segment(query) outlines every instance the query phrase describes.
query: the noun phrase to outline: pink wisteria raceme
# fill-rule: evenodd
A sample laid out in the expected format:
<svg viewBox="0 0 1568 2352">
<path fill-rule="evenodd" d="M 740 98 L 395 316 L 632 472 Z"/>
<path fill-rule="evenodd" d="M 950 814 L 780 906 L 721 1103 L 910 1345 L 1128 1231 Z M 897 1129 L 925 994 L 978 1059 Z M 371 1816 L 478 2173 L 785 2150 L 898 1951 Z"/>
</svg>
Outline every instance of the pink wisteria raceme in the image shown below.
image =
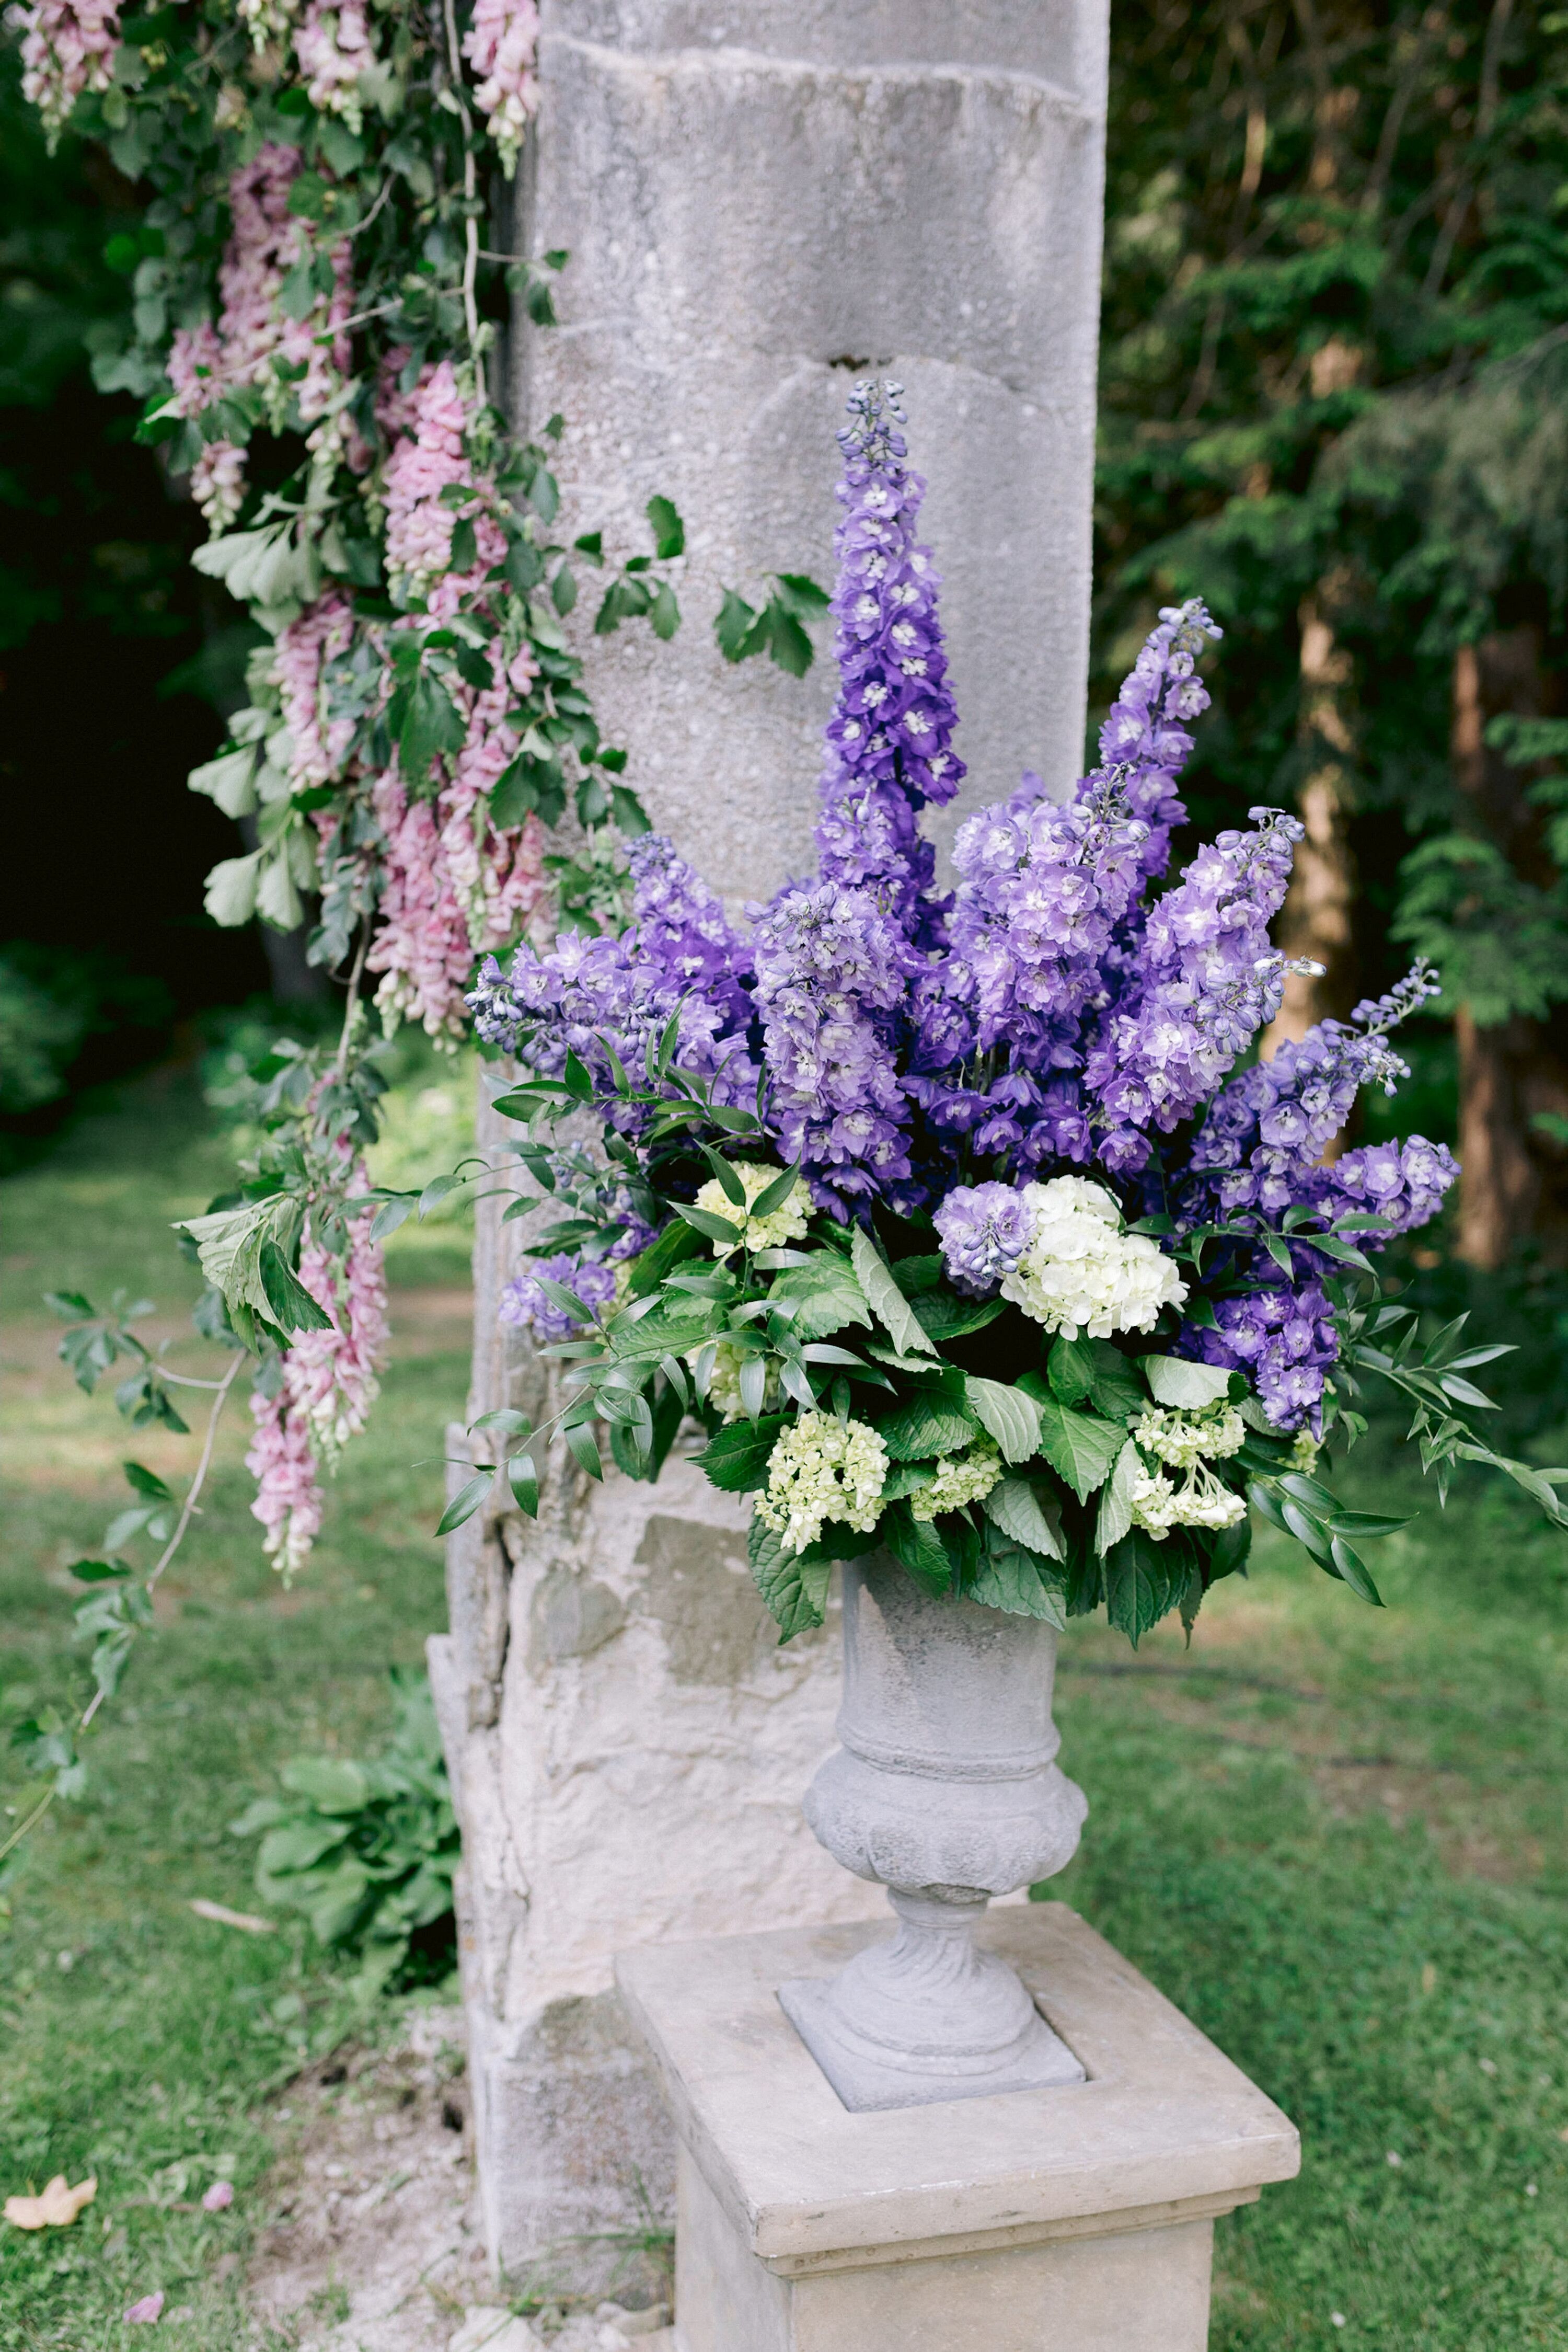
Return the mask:
<svg viewBox="0 0 1568 2352">
<path fill-rule="evenodd" d="M 308 80 L 308 95 L 318 110 L 338 114 L 356 134 L 362 127 L 363 107 L 358 86 L 359 73 L 377 61 L 362 0 L 310 0 L 294 33 L 295 55 Z"/>
<path fill-rule="evenodd" d="M 463 52 L 479 79 L 475 101 L 486 117 L 507 177 L 513 175 L 527 128 L 538 105 L 538 88 L 535 66 L 539 18 L 535 0 L 476 0 L 472 23 L 463 40 Z"/>
<path fill-rule="evenodd" d="M 387 572 L 395 594 L 424 597 L 438 583 L 451 610 L 465 588 L 476 583 L 507 554 L 506 534 L 479 499 L 455 508 L 443 502 L 442 493 L 454 485 L 475 486 L 475 474 L 464 443 L 472 423 L 471 408 L 450 360 L 423 371 L 411 396 L 383 392 L 383 407 L 397 399 L 404 430 L 387 466 L 385 478 Z M 455 522 L 464 519 L 474 521 L 477 557 L 469 573 L 461 577 L 448 572 Z"/>
<path fill-rule="evenodd" d="M 334 585 L 279 634 L 270 675 L 280 692 L 284 722 L 290 739 L 289 782 L 295 790 L 306 790 L 337 779 L 353 730 L 352 717 L 329 715 L 324 670 L 327 663 L 348 649 L 353 639 L 353 612 L 344 593 Z"/>
<path fill-rule="evenodd" d="M 341 1265 L 314 1243 L 301 1251 L 298 1278 L 331 1319 L 329 1329 L 297 1333 L 281 1364 L 280 1379 L 271 1395 L 255 1390 L 250 1403 L 256 1430 L 245 1464 L 258 1485 L 252 1513 L 267 1529 L 264 1549 L 287 1579 L 302 1566 L 320 1528 L 323 1506 L 319 1467 L 335 1468 L 343 1447 L 362 1430 L 379 1389 L 376 1370 L 387 1339 L 386 1292 L 382 1249 L 368 1239 L 375 1213 L 370 1209 L 350 1224 L 348 1250 Z M 361 1165 L 352 1179 L 361 1189 L 368 1181 Z"/>
<path fill-rule="evenodd" d="M 291 318 L 282 306 L 283 285 L 290 270 L 315 256 L 313 226 L 288 212 L 289 190 L 302 164 L 298 151 L 269 142 L 231 176 L 231 233 L 218 273 L 220 319 L 175 331 L 167 363 L 175 415 L 196 418 L 227 393 L 245 385 L 262 390 L 275 426 L 281 425 L 292 396 L 303 423 L 313 427 L 307 445 L 318 451 L 333 436 L 348 462 L 362 469 L 370 455 L 344 411 L 351 354 L 345 325 L 351 314 L 350 247 L 340 238 L 327 252 L 333 280 L 329 294 L 317 293 L 303 319 Z M 207 442 L 193 467 L 193 493 L 214 534 L 224 530 L 238 513 L 245 489 L 245 452 L 226 439 Z M 305 371 L 297 380 L 278 376 L 274 361 Z"/>
<path fill-rule="evenodd" d="M 51 148 L 81 94 L 108 90 L 120 38 L 120 0 L 38 0 L 37 5 L 21 12 L 24 33 L 22 50 L 24 97 L 40 110 Z"/>
<path fill-rule="evenodd" d="M 506 681 L 468 699 L 466 742 L 457 757 L 455 776 L 434 799 L 412 799 L 396 770 L 380 778 L 374 789 L 374 808 L 385 838 L 380 926 L 367 968 L 382 975 L 375 998 L 385 1020 L 418 1022 L 434 1038 L 456 1039 L 466 1032 L 464 997 L 476 955 L 493 952 L 514 940 L 545 898 L 542 831 L 533 816 L 519 827 L 497 828 L 490 822 L 486 794 L 517 752 L 518 740 L 502 720 L 514 691 L 524 691 L 532 674 L 527 656 L 517 656 Z"/>
</svg>

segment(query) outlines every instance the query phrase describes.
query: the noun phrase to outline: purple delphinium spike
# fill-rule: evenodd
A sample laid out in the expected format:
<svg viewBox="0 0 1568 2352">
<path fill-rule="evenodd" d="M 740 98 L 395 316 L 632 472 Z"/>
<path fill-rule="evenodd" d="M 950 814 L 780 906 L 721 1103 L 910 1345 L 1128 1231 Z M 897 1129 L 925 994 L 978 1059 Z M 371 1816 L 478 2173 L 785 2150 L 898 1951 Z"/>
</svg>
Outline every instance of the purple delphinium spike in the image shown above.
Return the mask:
<svg viewBox="0 0 1568 2352">
<path fill-rule="evenodd" d="M 876 1197 L 911 1201 L 908 1138 L 910 1109 L 897 1070 L 895 1016 L 908 992 L 910 952 L 903 934 L 869 893 L 826 880 L 810 887 L 789 887 L 758 916 L 755 935 L 755 1004 L 763 1023 L 772 1119 L 784 1159 L 802 1160 L 815 1199 L 842 1217 Z"/>
<path fill-rule="evenodd" d="M 916 817 L 924 804 L 949 801 L 966 770 L 950 747 L 957 719 L 938 616 L 938 580 L 929 551 L 914 538 L 925 483 L 906 467 L 898 385 L 860 383 L 849 403 L 852 422 L 838 434 L 846 468 L 836 493 L 846 510 L 834 537 L 840 572 L 832 603 L 841 686 L 826 734 L 827 756 L 816 835 L 821 877 L 867 891 L 909 938 L 932 944 L 942 908 L 931 896 L 935 852 L 920 837 Z"/>
<path fill-rule="evenodd" d="M 1190 598 L 1179 606 L 1162 608 L 1157 626 L 1150 634 L 1109 711 L 1099 735 L 1102 760 L 1121 771 L 1128 808 L 1149 827 L 1140 863 L 1144 878 L 1158 878 L 1166 869 L 1172 829 L 1185 822 L 1186 811 L 1176 792 L 1176 776 L 1194 749 L 1186 722 L 1200 715 L 1211 699 L 1195 665 L 1210 642 L 1223 635 L 1199 598 Z"/>
<path fill-rule="evenodd" d="M 1356 1005 L 1349 1024 L 1325 1019 L 1228 1083 L 1214 1099 L 1194 1141 L 1190 1163 L 1199 1188 L 1192 1212 L 1195 1223 L 1213 1206 L 1225 1214 L 1256 1209 L 1270 1221 L 1302 1197 L 1301 1178 L 1319 1165 L 1329 1144 L 1346 1124 L 1361 1087 L 1378 1084 L 1391 1096 L 1409 1067 L 1388 1043 L 1388 1033 L 1441 989 L 1433 966 L 1421 960 L 1388 995 Z"/>
<path fill-rule="evenodd" d="M 662 836 L 647 835 L 629 846 L 633 877 L 633 923 L 620 939 L 565 931 L 543 955 L 525 942 L 516 950 L 507 974 L 489 957 L 468 1000 L 480 1038 L 520 1056 L 534 1075 L 559 1076 L 571 1051 L 595 1081 L 595 1100 L 629 1134 L 646 1120 L 619 1101 L 608 1048 L 640 1079 L 647 1044 L 657 1041 L 679 1007 L 678 1059 L 683 1068 L 714 1080 L 716 1099 L 725 1103 L 750 1102 L 758 1076 L 744 1040 L 752 1008 L 745 984 L 747 954 L 730 930 L 717 898 Z"/>
<path fill-rule="evenodd" d="M 1134 989 L 1104 1018 L 1085 1066 L 1085 1085 L 1099 1102 L 1099 1157 L 1112 1170 L 1135 1171 L 1148 1160 L 1150 1128 L 1167 1134 L 1193 1113 L 1279 1006 L 1286 960 L 1269 945 L 1268 924 L 1283 901 L 1301 822 L 1275 809 L 1249 811 L 1253 832 L 1227 831 L 1197 854 L 1177 885 L 1153 906 L 1145 929 Z"/>
</svg>

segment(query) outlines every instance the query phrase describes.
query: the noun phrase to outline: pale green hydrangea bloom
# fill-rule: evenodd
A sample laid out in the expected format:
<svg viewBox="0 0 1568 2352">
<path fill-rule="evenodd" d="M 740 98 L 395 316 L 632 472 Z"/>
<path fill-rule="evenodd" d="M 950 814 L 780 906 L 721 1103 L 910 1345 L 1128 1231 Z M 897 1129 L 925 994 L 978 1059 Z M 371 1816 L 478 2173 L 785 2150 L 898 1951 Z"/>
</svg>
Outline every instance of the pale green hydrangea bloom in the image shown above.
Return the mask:
<svg viewBox="0 0 1568 2352">
<path fill-rule="evenodd" d="M 1302 1428 L 1297 1434 L 1290 1454 L 1287 1458 L 1289 1468 L 1310 1476 L 1314 1472 L 1322 1449 L 1322 1442 L 1309 1428 Z"/>
<path fill-rule="evenodd" d="M 1182 1486 L 1177 1486 L 1165 1470 L 1141 1474 L 1134 1488 L 1131 1506 L 1134 1525 L 1143 1528 L 1157 1541 L 1164 1541 L 1173 1526 L 1188 1526 L 1218 1530 L 1239 1523 L 1247 1516 L 1244 1497 L 1222 1485 L 1202 1463 L 1196 1465 Z"/>
<path fill-rule="evenodd" d="M 780 1537 L 784 1549 L 800 1553 L 819 1538 L 825 1520 L 842 1521 L 856 1531 L 870 1532 L 876 1526 L 888 1459 L 883 1439 L 867 1424 L 808 1410 L 780 1433 L 769 1456 L 768 1489 L 758 1496 L 757 1508 L 765 1524 Z"/>
<path fill-rule="evenodd" d="M 982 1437 L 956 1457 L 940 1456 L 934 1465 L 935 1477 L 910 1497 L 912 1516 L 917 1520 L 931 1520 L 938 1515 L 960 1507 L 988 1494 L 1002 1475 L 1000 1455 L 991 1440 Z"/>
<path fill-rule="evenodd" d="M 1200 1461 L 1226 1458 L 1237 1453 L 1245 1441 L 1246 1425 L 1237 1409 L 1223 1399 L 1198 1412 L 1147 1405 L 1133 1433 L 1141 1450 L 1174 1468 L 1189 1470 Z"/>
<path fill-rule="evenodd" d="M 740 1370 L 746 1356 L 731 1343 L 722 1339 L 716 1342 L 706 1393 L 708 1401 L 727 1422 L 735 1422 L 746 1415 L 740 1383 Z M 760 1411 L 770 1413 L 779 1410 L 782 1396 L 778 1365 L 769 1360 Z M 688 1355 L 686 1361 L 695 1369 L 700 1350 Z"/>
<path fill-rule="evenodd" d="M 737 1242 L 713 1241 L 715 1257 L 725 1259 L 742 1244 L 753 1251 L 779 1246 L 805 1237 L 810 1214 L 810 1195 L 799 1181 L 780 1207 L 759 1218 L 749 1214 L 749 1206 L 779 1178 L 779 1170 L 754 1162 L 730 1162 L 746 1192 L 747 1213 L 730 1200 L 718 1178 L 709 1179 L 695 1194 L 695 1205 L 738 1226 Z"/>
</svg>

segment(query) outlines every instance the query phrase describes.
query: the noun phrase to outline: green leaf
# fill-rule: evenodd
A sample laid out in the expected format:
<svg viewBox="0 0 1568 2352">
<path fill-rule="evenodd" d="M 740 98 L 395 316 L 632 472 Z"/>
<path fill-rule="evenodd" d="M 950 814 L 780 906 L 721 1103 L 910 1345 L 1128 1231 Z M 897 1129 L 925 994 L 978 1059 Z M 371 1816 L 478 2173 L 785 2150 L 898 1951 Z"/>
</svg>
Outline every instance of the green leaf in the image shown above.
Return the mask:
<svg viewBox="0 0 1568 2352">
<path fill-rule="evenodd" d="M 1362 1598 L 1374 1606 L 1383 1606 L 1376 1586 L 1358 1554 L 1343 1538 L 1336 1534 L 1332 1538 L 1331 1554 L 1334 1567 L 1343 1580 Z"/>
<path fill-rule="evenodd" d="M 603 1475 L 601 1461 L 597 1442 L 592 1428 L 585 1422 L 563 1425 L 563 1433 L 570 1449 L 580 1467 L 591 1477 L 601 1480 Z"/>
<path fill-rule="evenodd" d="M 650 1245 L 630 1262 L 629 1296 L 635 1299 L 652 1293 L 676 1265 L 701 1251 L 701 1242 L 697 1234 L 684 1221 L 673 1220 Z"/>
<path fill-rule="evenodd" d="M 881 1540 L 921 1588 L 934 1597 L 943 1597 L 952 1592 L 954 1561 L 934 1521 L 915 1519 L 908 1502 L 895 1502 L 883 1513 L 880 1525 Z"/>
<path fill-rule="evenodd" d="M 734 664 L 745 658 L 748 650 L 747 640 L 757 619 L 756 612 L 734 591 L 727 588 L 723 592 L 721 606 L 714 624 L 715 635 L 725 659 Z"/>
<path fill-rule="evenodd" d="M 538 1514 L 539 1490 L 537 1469 L 530 1455 L 525 1452 L 511 1456 L 507 1463 L 507 1473 L 511 1492 L 517 1507 L 527 1516 L 537 1518 Z"/>
<path fill-rule="evenodd" d="M 174 1499 L 172 1491 L 162 1478 L 141 1464 L 126 1460 L 121 1466 L 128 1483 L 135 1492 L 154 1502 L 169 1502 Z"/>
<path fill-rule="evenodd" d="M 366 1767 L 350 1759 L 328 1757 L 295 1758 L 284 1766 L 279 1776 L 284 1786 L 293 1793 L 306 1797 L 318 1811 L 335 1817 L 362 1811 L 371 1793 Z"/>
<path fill-rule="evenodd" d="M 1039 1451 L 1040 1428 L 1040 1408 L 1029 1396 L 1016 1388 L 970 1374 L 966 1382 L 967 1401 L 1010 1465 L 1027 1461 Z"/>
<path fill-rule="evenodd" d="M 1004 1478 L 983 1499 L 981 1507 L 985 1517 L 1015 1543 L 1048 1559 L 1059 1561 L 1066 1559 L 1058 1509 L 1049 1515 L 1033 1483 L 1022 1478 Z"/>
<path fill-rule="evenodd" d="M 918 1294 L 910 1300 L 915 1313 L 928 1339 L 940 1347 L 984 1328 L 1008 1311 L 1008 1303 L 1000 1298 L 967 1300 L 942 1288 Z"/>
<path fill-rule="evenodd" d="M 1107 1478 L 1125 1442 L 1124 1429 L 1064 1406 L 1055 1396 L 1049 1396 L 1040 1403 L 1040 1448 L 1051 1466 L 1083 1503 Z"/>
<path fill-rule="evenodd" d="M 1102 1495 L 1094 1537 L 1095 1549 L 1103 1555 L 1127 1536 L 1132 1527 L 1132 1496 L 1144 1465 L 1134 1443 L 1128 1438 L 1117 1457 L 1112 1475 Z"/>
<path fill-rule="evenodd" d="M 97 1310 L 82 1294 L 68 1292 L 50 1292 L 44 1295 L 44 1301 L 57 1316 L 68 1322 L 96 1318 Z"/>
<path fill-rule="evenodd" d="M 777 1414 L 761 1417 L 757 1423 L 738 1422 L 722 1426 L 695 1460 L 713 1485 L 726 1492 L 752 1492 L 767 1486 L 768 1461 L 774 1445 L 789 1417 Z"/>
<path fill-rule="evenodd" d="M 685 1203 L 674 1203 L 676 1214 L 689 1225 L 710 1239 L 722 1242 L 727 1250 L 738 1245 L 743 1227 L 731 1220 L 727 1220 L 716 1213 Z"/>
<path fill-rule="evenodd" d="M 952 1374 L 942 1384 L 922 1385 L 900 1406 L 875 1426 L 893 1461 L 928 1459 L 962 1451 L 979 1434 L 981 1423 L 964 1403 L 963 1374 Z"/>
<path fill-rule="evenodd" d="M 1066 1625 L 1065 1596 L 1061 1584 L 1051 1578 L 1048 1564 L 1025 1547 L 998 1542 L 988 1537 L 979 1567 L 967 1588 L 967 1598 L 1007 1613 L 1025 1615 L 1049 1622 L 1062 1632 Z"/>
<path fill-rule="evenodd" d="M 855 1226 L 852 1238 L 852 1265 L 864 1299 L 903 1355 L 932 1357 L 936 1352 L 907 1300 L 904 1297 L 874 1243 L 863 1227 Z"/>
<path fill-rule="evenodd" d="M 661 561 L 672 560 L 684 552 L 685 544 L 683 520 L 672 501 L 664 496 L 655 495 L 648 499 L 645 513 L 653 535 L 655 558 Z"/>
<path fill-rule="evenodd" d="M 83 1559 L 72 1563 L 68 1572 L 79 1581 L 91 1585 L 110 1580 L 120 1581 L 129 1578 L 132 1572 L 126 1563 L 118 1560 L 107 1561 Z"/>
<path fill-rule="evenodd" d="M 1049 1366 L 1050 1387 L 1064 1404 L 1074 1407 L 1086 1400 L 1104 1419 L 1120 1422 L 1142 1409 L 1147 1395 L 1136 1362 L 1108 1340 L 1082 1338 L 1071 1341 L 1059 1337 L 1052 1346 Z"/>
<path fill-rule="evenodd" d="M 758 1219 L 767 1217 L 780 1209 L 788 1200 L 800 1178 L 799 1163 L 780 1172 L 759 1194 L 750 1213 Z"/>
<path fill-rule="evenodd" d="M 1105 1596 L 1110 1622 L 1126 1634 L 1135 1649 L 1142 1635 L 1166 1613 L 1176 1596 L 1176 1586 L 1185 1586 L 1186 1562 L 1183 1557 L 1158 1543 L 1144 1529 L 1134 1528 L 1104 1556 Z"/>
<path fill-rule="evenodd" d="M 1170 1409 L 1199 1411 L 1228 1396 L 1233 1375 L 1231 1370 L 1169 1356 L 1149 1356 L 1140 1359 L 1151 1392 L 1158 1403 Z"/>
<path fill-rule="evenodd" d="M 279 1329 L 286 1332 L 334 1328 L 331 1319 L 295 1275 L 275 1244 L 269 1240 L 262 1242 L 259 1255 L 260 1280 L 274 1320 Z"/>
<path fill-rule="evenodd" d="M 871 1328 L 873 1321 L 859 1283 L 848 1262 L 833 1249 L 813 1255 L 807 1265 L 789 1268 L 775 1279 L 768 1293 L 769 1300 L 799 1302 L 789 1328 L 803 1341 L 820 1340 L 850 1325 Z"/>
<path fill-rule="evenodd" d="M 754 1511 L 748 1533 L 748 1555 L 755 1582 L 780 1631 L 780 1644 L 823 1622 L 831 1570 L 831 1560 L 810 1561 L 784 1550 L 780 1538 Z"/>
<path fill-rule="evenodd" d="M 465 1482 L 445 1509 L 435 1529 L 437 1538 L 448 1535 L 472 1517 L 483 1502 L 492 1484 L 494 1472 L 485 1468 Z"/>
<path fill-rule="evenodd" d="M 466 725 L 445 688 L 427 667 L 419 668 L 409 695 L 398 744 L 400 770 L 407 782 L 417 788 L 428 782 L 433 762 L 439 753 L 455 754 L 466 740 Z"/>
</svg>

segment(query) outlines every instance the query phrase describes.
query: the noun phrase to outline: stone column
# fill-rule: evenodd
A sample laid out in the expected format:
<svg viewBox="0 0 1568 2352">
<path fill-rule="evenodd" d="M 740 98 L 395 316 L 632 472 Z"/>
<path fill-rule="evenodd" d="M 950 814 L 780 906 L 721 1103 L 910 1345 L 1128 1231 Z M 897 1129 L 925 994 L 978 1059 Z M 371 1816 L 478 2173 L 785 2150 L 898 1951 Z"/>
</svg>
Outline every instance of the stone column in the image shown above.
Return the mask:
<svg viewBox="0 0 1568 2352">
<path fill-rule="evenodd" d="M 828 661 L 797 682 L 763 661 L 727 667 L 710 628 L 726 585 L 757 601 L 767 572 L 830 573 L 837 429 L 852 379 L 873 370 L 904 383 L 913 458 L 931 482 L 924 524 L 937 556 L 968 782 L 943 827 L 1037 767 L 1060 792 L 1080 769 L 1084 712 L 1105 51 L 1104 0 L 543 0 L 541 110 L 520 194 L 519 246 L 569 251 L 555 331 L 526 334 L 514 354 L 513 411 L 527 430 L 564 416 L 559 468 L 567 534 L 601 526 L 608 546 L 641 545 L 649 495 L 673 497 L 689 534 L 676 584 L 685 625 L 667 646 L 636 625 L 583 642 L 600 719 L 653 816 L 736 906 L 810 868 L 821 729 L 832 699 Z M 602 2279 L 622 2250 L 601 2236 L 670 2212 L 674 2141 L 612 1987 L 611 1955 L 637 1942 L 866 1916 L 881 1898 L 832 1866 L 803 1826 L 799 1800 L 831 1738 L 838 1681 L 836 1623 L 779 1653 L 746 1571 L 743 1512 L 677 1460 L 655 1487 L 551 1473 L 540 1523 L 470 1521 L 449 1546 L 450 1634 L 432 1644 L 432 1668 L 465 1835 L 462 1927 L 481 2184 L 493 2253 L 516 2273 L 544 2252 L 552 2278 Z M 477 1243 L 474 1412 L 538 1394 L 544 1374 L 497 1332 L 494 1306 L 522 1235 L 490 1207 Z"/>
</svg>

